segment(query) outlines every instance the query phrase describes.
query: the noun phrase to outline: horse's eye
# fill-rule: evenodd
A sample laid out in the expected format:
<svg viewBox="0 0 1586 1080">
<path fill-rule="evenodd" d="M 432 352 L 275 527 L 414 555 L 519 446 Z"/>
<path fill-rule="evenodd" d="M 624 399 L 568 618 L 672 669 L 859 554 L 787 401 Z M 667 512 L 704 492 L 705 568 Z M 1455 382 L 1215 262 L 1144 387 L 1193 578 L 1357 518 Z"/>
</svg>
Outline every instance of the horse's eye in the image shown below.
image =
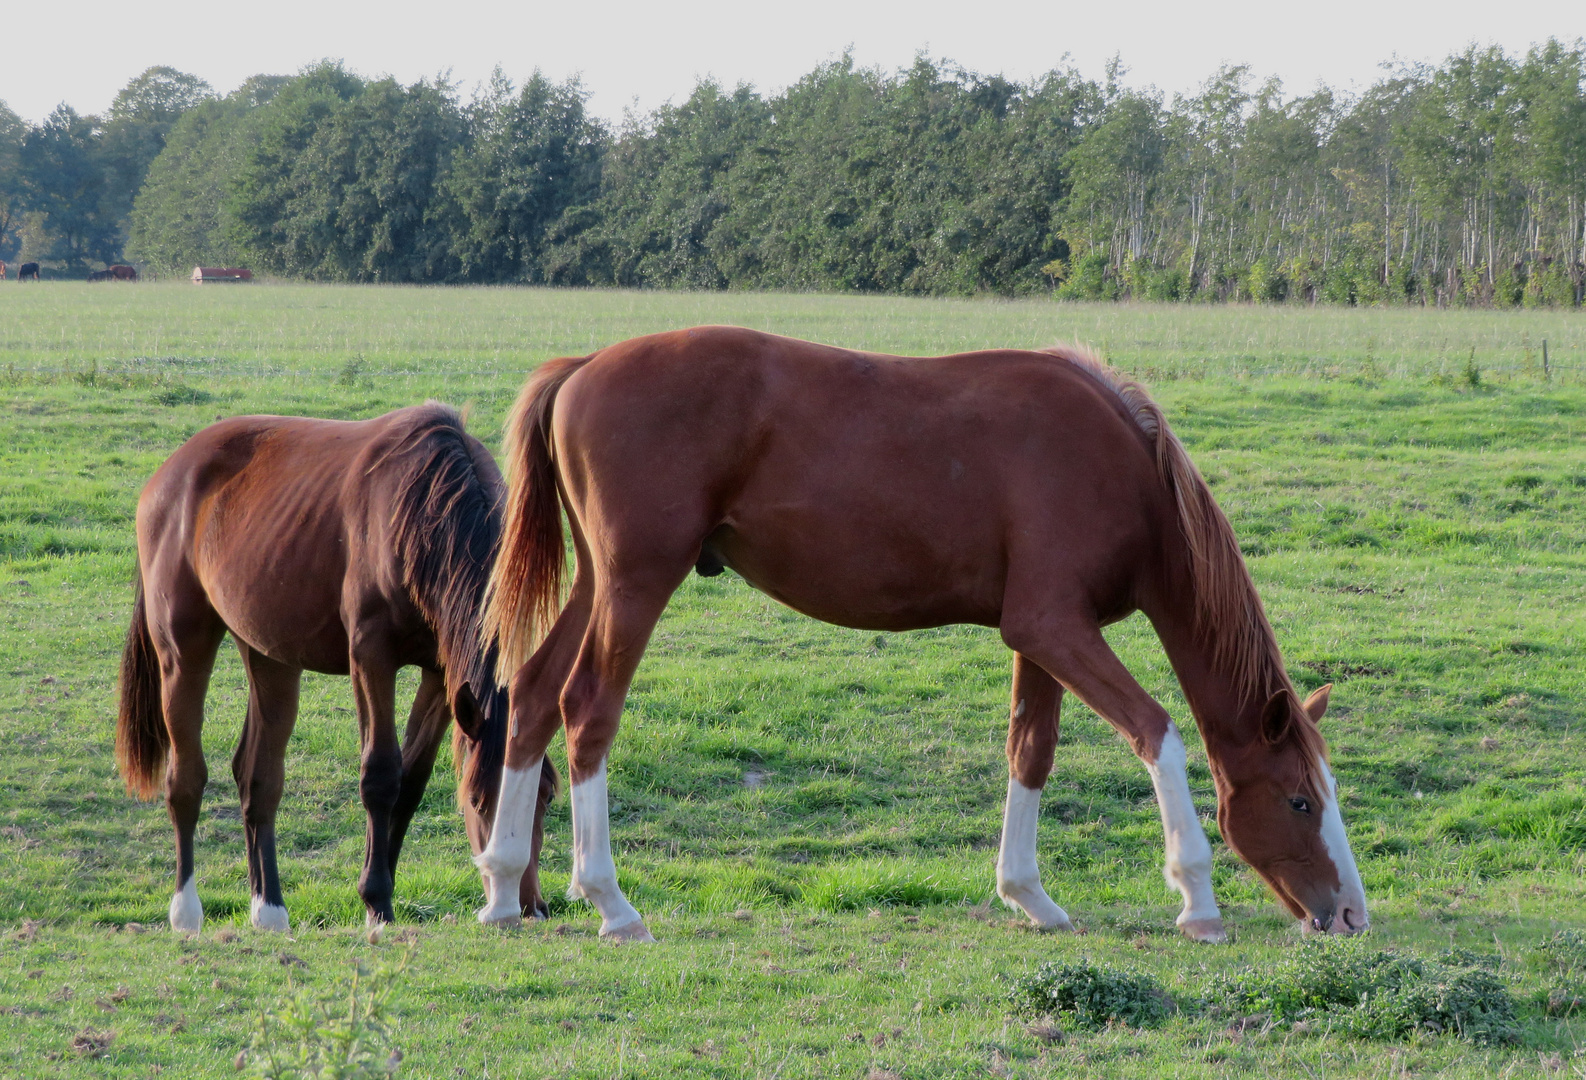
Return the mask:
<svg viewBox="0 0 1586 1080">
<path fill-rule="evenodd" d="M 1308 800 L 1302 797 L 1296 797 L 1289 800 L 1291 806 L 1296 812 L 1309 814 L 1312 811 Z"/>
</svg>

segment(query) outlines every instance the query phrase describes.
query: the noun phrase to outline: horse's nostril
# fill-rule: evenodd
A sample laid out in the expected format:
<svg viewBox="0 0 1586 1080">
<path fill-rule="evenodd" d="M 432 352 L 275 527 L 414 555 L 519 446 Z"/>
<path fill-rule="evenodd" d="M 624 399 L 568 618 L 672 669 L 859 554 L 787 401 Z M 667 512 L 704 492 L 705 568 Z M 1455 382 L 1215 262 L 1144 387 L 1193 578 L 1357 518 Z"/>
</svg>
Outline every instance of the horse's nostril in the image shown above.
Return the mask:
<svg viewBox="0 0 1586 1080">
<path fill-rule="evenodd" d="M 1365 930 L 1369 925 L 1369 917 L 1362 911 L 1357 911 L 1351 908 L 1345 908 L 1341 914 L 1342 921 L 1348 932 L 1357 932 Z"/>
</svg>

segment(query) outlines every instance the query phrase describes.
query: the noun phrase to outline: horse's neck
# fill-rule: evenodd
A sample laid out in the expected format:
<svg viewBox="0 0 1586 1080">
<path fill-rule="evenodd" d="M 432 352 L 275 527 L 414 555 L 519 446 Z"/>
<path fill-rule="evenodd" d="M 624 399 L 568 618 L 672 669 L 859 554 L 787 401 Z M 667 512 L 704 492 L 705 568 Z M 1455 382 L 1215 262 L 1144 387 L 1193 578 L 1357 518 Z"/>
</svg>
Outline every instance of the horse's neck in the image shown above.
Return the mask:
<svg viewBox="0 0 1586 1080">
<path fill-rule="evenodd" d="M 1275 690 L 1271 656 L 1237 657 L 1232 665 L 1219 655 L 1219 637 L 1198 627 L 1192 602 L 1182 602 L 1148 613 L 1171 663 L 1210 755 L 1215 756 L 1219 749 L 1241 746 L 1258 735 L 1263 705 Z M 1237 677 L 1246 665 L 1247 660 L 1258 676 L 1250 681 Z"/>
</svg>

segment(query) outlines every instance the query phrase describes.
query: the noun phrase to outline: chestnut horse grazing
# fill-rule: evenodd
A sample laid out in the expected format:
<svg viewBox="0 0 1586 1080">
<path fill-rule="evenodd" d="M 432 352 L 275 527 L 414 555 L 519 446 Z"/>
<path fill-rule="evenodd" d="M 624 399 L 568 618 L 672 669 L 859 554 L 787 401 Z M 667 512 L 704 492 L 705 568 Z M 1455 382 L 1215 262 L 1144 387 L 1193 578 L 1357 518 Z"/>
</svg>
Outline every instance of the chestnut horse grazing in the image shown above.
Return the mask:
<svg viewBox="0 0 1586 1080">
<path fill-rule="evenodd" d="M 1070 691 L 1116 727 L 1150 770 L 1166 834 L 1166 880 L 1184 896 L 1178 927 L 1198 941 L 1225 938 L 1212 887 L 1212 853 L 1186 783 L 1186 748 L 1168 713 L 1141 688 L 1110 649 L 1100 629 L 1139 610 L 1153 622 L 1201 730 L 1217 788 L 1221 834 L 1312 931 L 1353 932 L 1367 927 L 1367 908 L 1317 726 L 1329 688 L 1301 701 L 1290 679 L 1228 521 L 1146 392 L 1079 350 L 991 351 L 935 358 L 903 358 L 845 350 L 733 328 L 709 327 L 632 339 L 583 358 L 549 361 L 529 379 L 508 421 L 509 500 L 503 549 L 492 575 L 487 622 L 511 671 L 511 728 L 495 825 L 478 865 L 499 887 L 519 879 L 533 851 L 527 794 L 536 790 L 547 746 L 559 724 L 567 725 L 574 839 L 571 893 L 594 903 L 606 937 L 650 941 L 648 929 L 618 887 L 608 834 L 606 762 L 630 681 L 668 599 L 692 568 L 709 576 L 728 566 L 767 594 L 810 616 L 855 629 L 899 631 L 961 622 L 996 627 L 1014 653 L 1007 799 L 997 874 L 999 895 L 1043 928 L 1070 929 L 1069 917 L 1042 888 L 1037 865 L 1038 801 L 1053 764 L 1062 695 Z M 560 509 L 565 506 L 577 562 L 569 593 L 558 615 L 564 560 Z M 481 921 L 516 920 L 516 905 L 492 903 Z"/>
<path fill-rule="evenodd" d="M 224 420 L 196 434 L 161 466 L 142 493 L 136 513 L 140 572 L 121 670 L 117 756 L 130 793 L 148 799 L 161 775 L 177 842 L 177 889 L 168 912 L 174 929 L 197 932 L 204 916 L 194 881 L 193 836 L 207 775 L 201 742 L 204 700 L 217 648 L 228 630 L 239 648 L 250 687 L 247 714 L 232 768 L 241 796 L 254 926 L 285 931 L 289 927 L 276 868 L 274 822 L 283 787 L 285 750 L 296 719 L 301 671 L 352 675 L 362 744 L 360 791 L 368 816 L 366 856 L 358 887 L 370 921 L 391 921 L 394 871 L 406 831 L 427 784 L 440 740 L 455 714 L 454 752 L 462 779 L 459 794 L 474 851 L 480 852 L 493 817 L 506 737 L 507 694 L 495 680 L 496 652 L 480 635 L 479 619 L 489 572 L 500 540 L 503 485 L 493 460 L 450 408 L 430 403 L 359 423 L 257 415 Z M 394 717 L 396 672 L 409 664 L 423 672 L 399 750 Z M 544 914 L 533 863 L 492 901 Z M 556 776 L 548 771 L 531 794 L 543 804 L 555 793 Z"/>
</svg>

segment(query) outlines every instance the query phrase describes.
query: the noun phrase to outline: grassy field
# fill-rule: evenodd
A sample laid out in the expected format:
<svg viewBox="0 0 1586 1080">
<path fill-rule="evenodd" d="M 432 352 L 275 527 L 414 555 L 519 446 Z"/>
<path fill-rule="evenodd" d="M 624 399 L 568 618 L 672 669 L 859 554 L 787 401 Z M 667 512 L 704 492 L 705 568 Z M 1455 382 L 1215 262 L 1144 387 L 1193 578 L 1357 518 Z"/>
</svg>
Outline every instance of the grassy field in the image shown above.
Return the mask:
<svg viewBox="0 0 1586 1080">
<path fill-rule="evenodd" d="M 792 296 L 368 288 L 44 285 L 0 295 L 0 1077 L 229 1075 L 256 1022 L 289 988 L 338 986 L 355 964 L 413 952 L 395 993 L 402 1076 L 1215 1076 L 1586 1075 L 1580 1020 L 1546 1015 L 1539 1004 L 1561 981 L 1534 950 L 1557 930 L 1586 925 L 1586 740 L 1574 728 L 1586 714 L 1586 318 L 1568 313 L 1099 306 Z M 210 922 L 201 940 L 176 939 L 161 927 L 174 863 L 164 809 L 125 797 L 111 759 L 115 667 L 130 604 L 135 496 L 147 476 L 180 441 L 221 415 L 261 411 L 359 418 L 432 397 L 471 407 L 472 428 L 493 447 L 509 400 L 534 364 L 636 334 L 704 322 L 723 322 L 906 354 L 1080 339 L 1149 383 L 1236 524 L 1298 684 L 1336 683 L 1327 730 L 1380 945 L 1430 958 L 1454 946 L 1494 955 L 1521 1008 L 1522 1042 L 1492 1049 L 1429 1033 L 1389 1042 L 1251 1021 L 1194 1007 L 1212 976 L 1271 964 L 1303 946 L 1264 886 L 1213 838 L 1218 891 L 1237 941 L 1200 948 L 1175 938 L 1149 777 L 1104 722 L 1071 702 L 1043 811 L 1042 874 L 1085 933 L 1041 937 L 990 906 L 1000 812 L 1009 656 L 991 631 L 962 627 L 887 637 L 826 627 L 786 611 L 731 576 L 691 580 L 676 596 L 638 676 L 612 759 L 613 829 L 624 886 L 662 943 L 648 950 L 600 944 L 592 910 L 557 899 L 570 867 L 566 798 L 554 808 L 546 854 L 552 921 L 505 936 L 471 924 L 480 893 L 446 773 L 420 808 L 397 882 L 401 931 L 369 944 L 353 886 L 362 851 L 355 724 L 346 680 L 307 676 L 280 827 L 283 883 L 296 930 L 286 941 L 249 930 L 240 816 L 228 765 L 246 699 L 238 663 L 225 651 L 209 699 L 210 788 L 199 833 L 198 880 Z M 1155 974 L 1184 1007 L 1161 1027 L 1039 1037 L 1008 1014 L 1006 983 L 1043 961 L 1082 958 Z M 1149 628 L 1132 619 L 1109 632 L 1128 665 L 1189 731 L 1193 726 Z M 1210 816 L 1211 780 L 1193 745 L 1190 782 Z"/>
</svg>

